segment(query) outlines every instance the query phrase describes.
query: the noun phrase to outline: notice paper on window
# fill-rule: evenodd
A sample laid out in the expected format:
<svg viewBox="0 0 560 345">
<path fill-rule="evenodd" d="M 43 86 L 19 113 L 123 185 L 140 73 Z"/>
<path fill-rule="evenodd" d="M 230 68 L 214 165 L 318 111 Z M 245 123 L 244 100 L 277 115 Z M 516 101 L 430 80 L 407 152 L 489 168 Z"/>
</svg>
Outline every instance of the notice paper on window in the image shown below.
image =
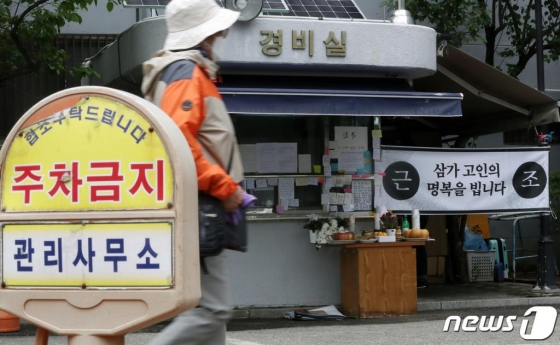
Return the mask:
<svg viewBox="0 0 560 345">
<path fill-rule="evenodd" d="M 363 152 L 368 150 L 368 144 L 367 127 L 336 126 L 334 127 L 335 135 L 335 140 L 337 144 L 337 149 L 340 160 L 341 156 L 341 152 L 346 151 L 354 151 Z"/>
<path fill-rule="evenodd" d="M 312 173 L 311 156 L 310 154 L 301 154 L 299 155 L 298 156 L 298 169 L 299 173 Z"/>
<path fill-rule="evenodd" d="M 256 145 L 252 144 L 245 144 L 243 145 L 239 145 L 239 149 L 242 161 L 244 172 L 258 172 L 257 161 L 257 150 Z"/>
<path fill-rule="evenodd" d="M 364 153 L 359 151 L 340 151 L 339 154 L 338 166 L 339 170 L 343 170 L 346 172 L 356 172 L 359 170 L 364 169 Z"/>
<path fill-rule="evenodd" d="M 278 181 L 278 187 L 279 199 L 281 200 L 285 200 L 294 199 L 295 189 L 294 178 L 279 178 Z"/>
<path fill-rule="evenodd" d="M 268 184 L 266 179 L 257 179 L 256 182 L 256 188 L 264 188 L 268 187 Z"/>
<path fill-rule="evenodd" d="M 352 181 L 352 195 L 354 202 L 354 210 L 358 211 L 361 210 L 372 210 L 372 185 L 371 181 L 366 180 L 362 181 Z"/>
<path fill-rule="evenodd" d="M 297 173 L 298 171 L 297 143 L 256 143 L 258 173 Z"/>
<path fill-rule="evenodd" d="M 308 177 L 308 184 L 311 185 L 316 185 L 314 186 L 318 185 L 318 177 Z"/>
</svg>

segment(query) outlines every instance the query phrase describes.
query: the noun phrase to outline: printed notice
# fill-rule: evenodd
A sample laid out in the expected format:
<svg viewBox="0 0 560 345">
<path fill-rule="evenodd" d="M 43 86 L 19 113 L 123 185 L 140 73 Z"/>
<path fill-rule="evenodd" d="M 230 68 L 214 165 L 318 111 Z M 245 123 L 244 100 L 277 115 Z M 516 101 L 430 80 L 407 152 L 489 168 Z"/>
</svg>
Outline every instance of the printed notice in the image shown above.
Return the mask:
<svg viewBox="0 0 560 345">
<path fill-rule="evenodd" d="M 352 193 L 344 193 L 344 205 L 349 205 L 353 204 L 352 195 Z"/>
<path fill-rule="evenodd" d="M 345 197 L 344 193 L 337 193 L 337 200 L 336 204 L 343 205 L 344 203 Z"/>
<path fill-rule="evenodd" d="M 263 179 L 257 179 L 256 182 L 256 188 L 264 188 L 268 187 L 267 180 Z"/>
<path fill-rule="evenodd" d="M 329 203 L 332 204 L 336 204 L 337 202 L 337 193 L 332 192 L 330 193 L 329 194 Z"/>
<path fill-rule="evenodd" d="M 279 182 L 278 187 L 279 199 L 281 200 L 285 200 L 294 199 L 295 190 L 294 179 L 295 178 L 279 178 L 278 181 Z"/>
<path fill-rule="evenodd" d="M 309 154 L 301 154 L 299 155 L 298 156 L 298 167 L 299 173 L 311 173 L 312 169 L 311 162 L 311 155 Z"/>
<path fill-rule="evenodd" d="M 239 145 L 239 151 L 241 156 L 244 172 L 258 172 L 257 161 L 257 148 L 255 144 L 246 144 L 244 145 Z"/>
<path fill-rule="evenodd" d="M 357 151 L 339 151 L 338 169 L 347 172 L 355 172 L 361 169 L 364 169 L 364 156 L 363 152 Z"/>
<path fill-rule="evenodd" d="M 297 143 L 256 143 L 257 159 L 258 173 L 297 173 Z"/>
<path fill-rule="evenodd" d="M 361 210 L 372 210 L 372 186 L 371 181 L 364 180 L 366 181 L 352 181 L 352 195 L 354 202 L 354 208 L 356 211 Z"/>
</svg>

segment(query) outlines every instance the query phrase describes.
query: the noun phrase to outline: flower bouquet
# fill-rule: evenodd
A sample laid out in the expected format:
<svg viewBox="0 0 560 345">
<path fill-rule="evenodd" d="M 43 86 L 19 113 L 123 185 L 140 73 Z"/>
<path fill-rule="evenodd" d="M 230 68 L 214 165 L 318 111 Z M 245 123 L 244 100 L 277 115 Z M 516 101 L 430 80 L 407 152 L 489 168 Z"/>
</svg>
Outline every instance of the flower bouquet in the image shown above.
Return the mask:
<svg viewBox="0 0 560 345">
<path fill-rule="evenodd" d="M 338 216 L 335 218 L 320 218 L 316 215 L 309 215 L 309 222 L 303 227 L 311 232 L 316 233 L 316 238 L 315 242 L 317 250 L 320 249 L 322 244 L 325 244 L 333 238 L 334 234 L 338 233 L 338 232 L 342 233 L 347 231 L 348 224 L 348 220 L 342 218 Z"/>
</svg>

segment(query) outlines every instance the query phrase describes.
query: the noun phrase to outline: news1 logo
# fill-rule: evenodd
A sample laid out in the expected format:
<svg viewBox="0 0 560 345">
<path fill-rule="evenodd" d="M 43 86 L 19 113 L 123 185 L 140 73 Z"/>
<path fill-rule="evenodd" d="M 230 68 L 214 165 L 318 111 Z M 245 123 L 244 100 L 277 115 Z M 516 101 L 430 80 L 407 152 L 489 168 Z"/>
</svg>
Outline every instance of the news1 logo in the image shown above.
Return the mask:
<svg viewBox="0 0 560 345">
<path fill-rule="evenodd" d="M 526 340 L 545 340 L 551 336 L 554 330 L 558 313 L 555 308 L 548 306 L 535 306 L 526 311 L 522 320 L 520 331 L 520 336 Z M 443 329 L 444 332 L 449 332 L 452 322 L 455 322 L 452 331 L 456 332 L 460 329 L 465 332 L 475 332 L 478 330 L 482 332 L 510 332 L 514 330 L 513 322 L 517 320 L 517 316 L 480 316 L 467 316 L 463 319 L 459 316 L 451 316 L 446 319 Z M 534 319 L 530 331 L 528 330 L 530 321 L 527 317 L 534 314 Z"/>
</svg>

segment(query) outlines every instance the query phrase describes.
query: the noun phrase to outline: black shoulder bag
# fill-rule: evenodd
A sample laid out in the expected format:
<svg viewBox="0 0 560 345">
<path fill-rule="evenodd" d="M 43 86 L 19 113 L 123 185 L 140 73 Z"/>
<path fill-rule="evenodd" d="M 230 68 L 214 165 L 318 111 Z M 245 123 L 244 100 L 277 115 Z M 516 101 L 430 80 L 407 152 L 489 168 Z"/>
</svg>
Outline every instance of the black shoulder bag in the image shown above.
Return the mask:
<svg viewBox="0 0 560 345">
<path fill-rule="evenodd" d="M 201 260 L 205 257 L 218 255 L 226 248 L 241 251 L 246 251 L 247 237 L 245 213 L 244 208 L 238 208 L 241 215 L 238 225 L 231 224 L 226 221 L 226 214 L 220 200 L 206 193 L 198 192 L 199 212 L 199 248 Z M 232 146 L 232 151 L 230 157 L 227 170 L 230 174 L 234 150 Z M 205 272 L 206 270 L 203 259 L 201 263 Z"/>
</svg>

